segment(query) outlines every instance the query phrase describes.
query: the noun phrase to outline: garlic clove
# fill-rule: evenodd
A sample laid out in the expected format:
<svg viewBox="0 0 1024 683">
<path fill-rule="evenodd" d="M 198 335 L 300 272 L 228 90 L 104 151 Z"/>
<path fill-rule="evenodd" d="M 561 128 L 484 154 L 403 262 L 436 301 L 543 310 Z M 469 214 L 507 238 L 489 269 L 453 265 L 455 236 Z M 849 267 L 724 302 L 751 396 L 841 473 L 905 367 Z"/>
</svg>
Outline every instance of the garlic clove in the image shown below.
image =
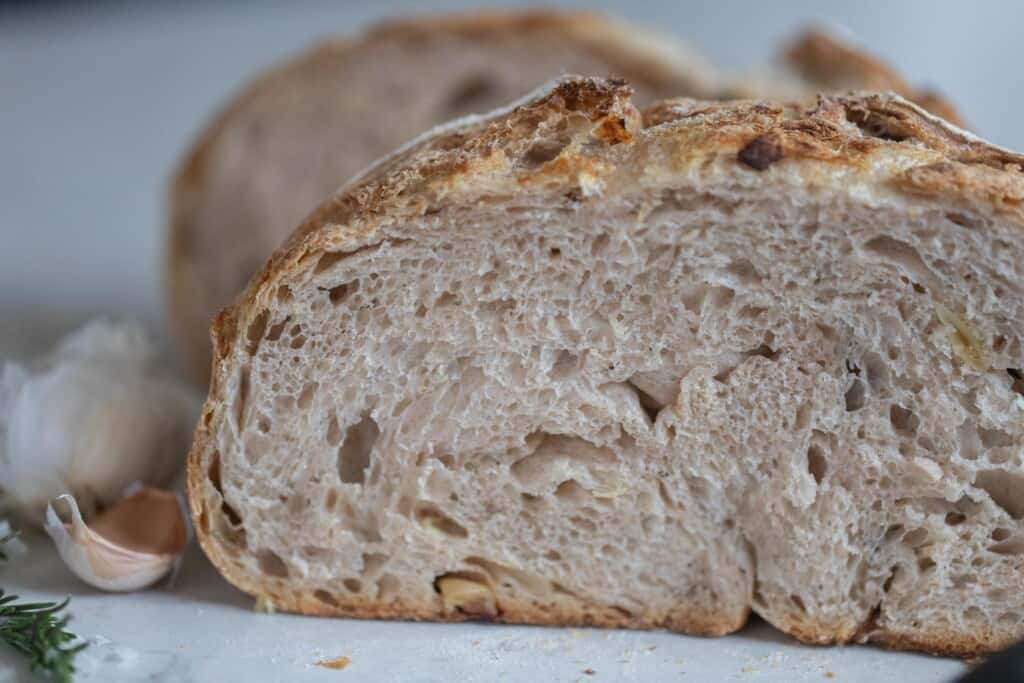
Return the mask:
<svg viewBox="0 0 1024 683">
<path fill-rule="evenodd" d="M 54 541 L 60 556 L 75 575 L 88 584 L 106 591 L 131 591 L 150 586 L 173 570 L 186 546 L 190 535 L 182 502 L 175 493 L 152 488 L 142 488 L 97 516 L 89 526 L 85 524 L 74 497 L 65 493 L 54 501 L 65 504 L 71 521 L 64 523 L 50 504 L 47 508 L 45 529 Z"/>
</svg>

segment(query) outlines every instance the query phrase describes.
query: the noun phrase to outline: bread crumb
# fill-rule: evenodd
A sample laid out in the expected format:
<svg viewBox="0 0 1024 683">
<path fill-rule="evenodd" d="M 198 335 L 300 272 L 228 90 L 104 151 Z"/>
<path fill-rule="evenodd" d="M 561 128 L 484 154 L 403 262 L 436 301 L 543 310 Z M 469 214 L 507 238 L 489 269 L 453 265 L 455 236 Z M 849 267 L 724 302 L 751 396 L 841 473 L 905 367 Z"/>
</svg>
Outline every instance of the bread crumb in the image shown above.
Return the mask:
<svg viewBox="0 0 1024 683">
<path fill-rule="evenodd" d="M 316 662 L 316 665 L 325 668 L 337 670 L 344 670 L 351 662 L 350 658 L 346 656 L 340 656 L 332 660 L 323 660 Z"/>
<path fill-rule="evenodd" d="M 824 674 L 825 678 L 831 679 L 835 678 L 835 674 L 833 672 L 829 671 Z"/>
<path fill-rule="evenodd" d="M 584 674 L 590 676 L 594 676 L 596 673 L 593 669 L 589 668 L 582 670 L 583 675 Z"/>
</svg>

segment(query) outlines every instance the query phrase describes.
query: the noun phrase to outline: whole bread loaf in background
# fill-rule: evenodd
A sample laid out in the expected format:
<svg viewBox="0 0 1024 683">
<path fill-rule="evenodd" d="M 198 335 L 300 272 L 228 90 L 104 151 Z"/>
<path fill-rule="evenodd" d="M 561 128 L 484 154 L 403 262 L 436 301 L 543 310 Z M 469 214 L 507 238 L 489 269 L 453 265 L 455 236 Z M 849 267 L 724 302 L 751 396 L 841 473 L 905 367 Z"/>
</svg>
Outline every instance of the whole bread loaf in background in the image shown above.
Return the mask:
<svg viewBox="0 0 1024 683">
<path fill-rule="evenodd" d="M 1024 637 L 1024 331 L 1023 157 L 989 146 L 894 95 L 823 96 L 813 107 L 674 100 L 638 112 L 623 81 L 569 77 L 506 110 L 430 133 L 373 167 L 315 211 L 216 321 L 213 381 L 188 462 L 189 503 L 203 549 L 229 581 L 278 609 L 337 616 L 664 628 L 700 635 L 722 635 L 742 627 L 751 611 L 808 643 L 863 641 L 969 657 Z"/>
<path fill-rule="evenodd" d="M 814 34 L 813 49 L 796 49 L 811 37 L 795 42 L 783 69 L 758 78 L 725 79 L 678 43 L 630 25 L 589 13 L 528 12 L 516 14 L 478 14 L 386 23 L 355 39 L 330 41 L 256 79 L 210 125 L 184 160 L 173 185 L 166 271 L 170 321 L 187 365 L 200 381 L 208 378 L 210 359 L 209 323 L 217 311 L 237 295 L 254 272 L 312 208 L 370 162 L 431 127 L 467 113 L 486 111 L 523 95 L 550 78 L 566 72 L 626 77 L 634 87 L 639 104 L 674 96 L 716 97 L 720 95 L 794 98 L 822 89 L 866 87 L 917 97 L 895 72 L 822 34 Z"/>
</svg>

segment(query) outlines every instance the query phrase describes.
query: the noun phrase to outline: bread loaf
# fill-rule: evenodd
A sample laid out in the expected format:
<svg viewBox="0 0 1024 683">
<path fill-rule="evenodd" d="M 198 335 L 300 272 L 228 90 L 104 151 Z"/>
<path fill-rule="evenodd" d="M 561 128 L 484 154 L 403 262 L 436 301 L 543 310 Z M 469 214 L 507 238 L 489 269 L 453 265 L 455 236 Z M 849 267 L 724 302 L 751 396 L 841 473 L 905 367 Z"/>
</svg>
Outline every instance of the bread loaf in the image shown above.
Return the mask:
<svg viewBox="0 0 1024 683">
<path fill-rule="evenodd" d="M 229 581 L 278 609 L 333 616 L 660 628 L 716 636 L 741 628 L 752 611 L 801 640 L 817 643 L 865 642 L 963 656 L 989 652 L 1024 636 L 1024 351 L 1020 321 L 1024 313 L 1024 157 L 990 146 L 894 95 L 822 96 L 814 107 L 674 100 L 637 110 L 625 82 L 568 77 L 504 110 L 435 130 L 375 165 L 315 211 L 216 320 L 212 385 L 190 454 L 188 478 L 192 515 L 204 550 Z"/>
</svg>

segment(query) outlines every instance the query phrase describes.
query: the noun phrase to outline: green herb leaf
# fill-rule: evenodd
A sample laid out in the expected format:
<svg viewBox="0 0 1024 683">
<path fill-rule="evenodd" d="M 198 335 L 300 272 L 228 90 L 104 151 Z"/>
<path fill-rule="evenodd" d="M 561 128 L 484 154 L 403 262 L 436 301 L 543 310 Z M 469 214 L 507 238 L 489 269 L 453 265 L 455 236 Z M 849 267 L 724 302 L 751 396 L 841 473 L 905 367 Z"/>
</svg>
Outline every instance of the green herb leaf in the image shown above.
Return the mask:
<svg viewBox="0 0 1024 683">
<path fill-rule="evenodd" d="M 69 683 L 75 671 L 73 658 L 88 645 L 84 642 L 74 643 L 78 637 L 64 629 L 71 617 L 59 614 L 67 607 L 70 597 L 59 603 L 50 602 L 40 603 L 17 603 L 18 597 L 6 594 L 0 587 L 0 639 L 29 658 L 31 670 L 47 674 L 58 683 Z"/>
</svg>

